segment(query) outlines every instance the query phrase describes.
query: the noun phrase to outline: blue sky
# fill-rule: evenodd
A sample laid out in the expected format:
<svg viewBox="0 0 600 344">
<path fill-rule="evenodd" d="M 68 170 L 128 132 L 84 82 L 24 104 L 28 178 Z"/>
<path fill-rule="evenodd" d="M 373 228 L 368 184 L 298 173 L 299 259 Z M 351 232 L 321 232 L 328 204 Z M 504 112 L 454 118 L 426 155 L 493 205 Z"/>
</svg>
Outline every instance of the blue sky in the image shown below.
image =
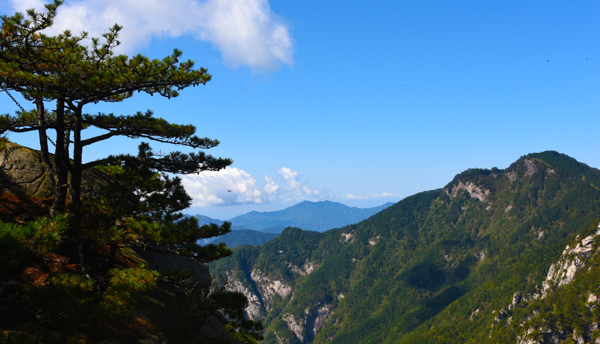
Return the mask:
<svg viewBox="0 0 600 344">
<path fill-rule="evenodd" d="M 168 2 L 159 0 L 66 0 L 56 21 L 56 30 L 86 30 L 96 37 L 116 22 L 124 26 L 119 53 L 131 54 L 140 53 L 160 59 L 178 48 L 199 66 L 207 67 L 214 78 L 206 85 L 183 91 L 180 97 L 170 100 L 140 95 L 120 103 L 86 108 L 90 112 L 106 111 L 125 114 L 149 109 L 173 122 L 196 124 L 199 135 L 218 139 L 223 143 L 209 153 L 234 159 L 234 164 L 224 171 L 184 177 L 184 182 L 196 204 L 186 212 L 225 219 L 253 210 L 264 211 L 282 209 L 303 200 L 330 200 L 361 207 L 370 207 L 443 186 L 457 174 L 469 168 L 505 168 L 524 154 L 556 149 L 591 166 L 600 168 L 600 46 L 598 42 L 600 1 L 401 1 L 177 0 Z M 136 152 L 137 142 L 117 138 L 84 151 L 89 160 L 120 152 Z M 32 7 L 41 8 L 42 0 L 0 0 L 0 13 L 9 14 Z M 11 140 L 35 147 L 34 136 L 10 134 Z M 6 113 L 17 109 L 6 94 L 0 96 L 0 104 Z"/>
</svg>

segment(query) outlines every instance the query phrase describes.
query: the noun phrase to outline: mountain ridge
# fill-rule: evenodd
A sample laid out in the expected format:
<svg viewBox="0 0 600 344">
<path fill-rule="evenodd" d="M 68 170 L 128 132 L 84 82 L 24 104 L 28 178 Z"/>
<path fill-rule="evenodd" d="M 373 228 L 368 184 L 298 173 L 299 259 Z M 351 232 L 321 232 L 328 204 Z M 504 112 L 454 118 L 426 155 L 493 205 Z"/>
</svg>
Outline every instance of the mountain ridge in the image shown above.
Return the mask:
<svg viewBox="0 0 600 344">
<path fill-rule="evenodd" d="M 285 341 L 292 343 L 448 343 L 515 342 L 524 335 L 501 319 L 502 329 L 494 320 L 518 292 L 523 295 L 532 294 L 545 279 L 551 264 L 558 260 L 565 247 L 597 220 L 600 214 L 600 172 L 556 151 L 524 155 L 506 169 L 469 169 L 457 175 L 444 188 L 413 195 L 359 223 L 319 233 L 290 228 L 261 247 L 237 247 L 233 257 L 210 265 L 214 272 L 226 274 L 236 290 L 244 292 L 252 302 L 247 311 L 251 317 L 266 319 L 266 343 Z M 573 329 L 560 325 L 564 334 L 574 336 Z M 492 329 L 498 338 L 489 338 Z"/>
</svg>

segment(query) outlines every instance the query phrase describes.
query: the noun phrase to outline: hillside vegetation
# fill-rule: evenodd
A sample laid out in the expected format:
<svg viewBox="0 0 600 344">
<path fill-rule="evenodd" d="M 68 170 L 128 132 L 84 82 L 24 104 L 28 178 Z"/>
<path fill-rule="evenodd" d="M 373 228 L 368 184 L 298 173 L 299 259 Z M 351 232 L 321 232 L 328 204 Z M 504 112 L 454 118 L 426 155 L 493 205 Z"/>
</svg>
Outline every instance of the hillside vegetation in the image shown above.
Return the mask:
<svg viewBox="0 0 600 344">
<path fill-rule="evenodd" d="M 598 282 L 595 232 L 600 218 L 600 172 L 555 151 L 523 156 L 505 170 L 470 169 L 458 175 L 442 189 L 420 193 L 407 198 L 360 223 L 322 233 L 290 228 L 261 247 L 239 246 L 231 257 L 212 263 L 211 270 L 227 276 L 233 284 L 233 288 L 246 294 L 250 302 L 246 312 L 252 318 L 266 320 L 266 343 L 489 343 L 540 342 L 543 338 L 561 340 L 591 340 L 597 337 L 598 309 L 595 305 Z M 572 253 L 563 254 L 567 245 L 590 248 L 583 256 Z M 559 283 L 569 269 L 572 277 L 567 283 Z M 554 268 L 554 277 L 548 277 L 551 264 Z"/>
</svg>

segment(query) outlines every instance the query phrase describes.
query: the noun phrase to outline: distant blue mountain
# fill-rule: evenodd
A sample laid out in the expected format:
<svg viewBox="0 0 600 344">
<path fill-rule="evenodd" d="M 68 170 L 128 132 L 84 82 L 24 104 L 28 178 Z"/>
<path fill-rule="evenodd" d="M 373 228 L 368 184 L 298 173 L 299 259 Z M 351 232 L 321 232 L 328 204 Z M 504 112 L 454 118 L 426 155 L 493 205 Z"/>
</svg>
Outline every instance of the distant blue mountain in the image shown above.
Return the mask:
<svg viewBox="0 0 600 344">
<path fill-rule="evenodd" d="M 245 245 L 261 245 L 282 232 L 287 227 L 298 227 L 302 229 L 322 232 L 334 228 L 338 228 L 361 221 L 394 204 L 390 202 L 377 207 L 367 208 L 350 207 L 336 202 L 327 201 L 315 202 L 305 201 L 295 205 L 279 211 L 265 212 L 254 211 L 230 219 L 232 232 L 219 237 L 205 239 L 200 242 L 204 244 L 224 242 L 229 248 Z M 223 221 L 200 215 L 192 215 L 197 218 L 200 225 L 214 223 L 221 225 Z"/>
<path fill-rule="evenodd" d="M 389 203 L 376 207 L 370 208 L 364 208 L 350 207 L 337 202 L 325 201 L 315 202 L 305 201 L 295 205 L 279 211 L 265 212 L 259 212 L 255 211 L 242 215 L 230 219 L 232 227 L 249 229 L 273 233 L 281 233 L 285 227 L 298 227 L 305 230 L 317 231 L 322 232 L 333 228 L 337 228 L 356 223 L 366 219 L 393 204 Z"/>
</svg>

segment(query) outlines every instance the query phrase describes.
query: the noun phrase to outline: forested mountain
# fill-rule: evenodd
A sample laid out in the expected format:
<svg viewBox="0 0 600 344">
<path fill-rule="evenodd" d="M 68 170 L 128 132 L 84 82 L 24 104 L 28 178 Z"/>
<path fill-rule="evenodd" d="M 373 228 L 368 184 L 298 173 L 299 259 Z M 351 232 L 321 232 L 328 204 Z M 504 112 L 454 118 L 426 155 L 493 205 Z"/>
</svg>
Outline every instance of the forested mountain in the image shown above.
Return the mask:
<svg viewBox="0 0 600 344">
<path fill-rule="evenodd" d="M 285 227 L 292 226 L 320 232 L 359 222 L 392 205 L 392 203 L 387 203 L 383 205 L 371 208 L 363 208 L 351 207 L 335 202 L 327 201 L 315 202 L 305 201 L 279 211 L 267 212 L 261 212 L 253 211 L 246 214 L 235 217 L 230 220 L 232 224 L 233 229 L 240 228 L 256 230 L 272 233 L 280 233 Z"/>
<path fill-rule="evenodd" d="M 233 256 L 211 264 L 212 273 L 227 275 L 233 288 L 246 294 L 250 302 L 246 312 L 251 318 L 265 320 L 265 343 L 532 343 L 572 341 L 583 343 L 598 339 L 600 280 L 596 238 L 600 216 L 600 172 L 565 155 L 554 152 L 543 152 L 522 157 L 505 170 L 470 169 L 458 175 L 442 189 L 420 193 L 405 199 L 362 222 L 322 233 L 288 228 L 276 238 L 259 247 L 246 246 L 235 249 Z"/>
<path fill-rule="evenodd" d="M 251 230 L 235 230 L 223 235 L 215 238 L 211 238 L 208 242 L 217 243 L 224 243 L 227 247 L 232 248 L 245 245 L 260 245 L 265 243 L 277 236 L 277 234 L 271 233 L 267 233 L 259 231 Z"/>
</svg>

